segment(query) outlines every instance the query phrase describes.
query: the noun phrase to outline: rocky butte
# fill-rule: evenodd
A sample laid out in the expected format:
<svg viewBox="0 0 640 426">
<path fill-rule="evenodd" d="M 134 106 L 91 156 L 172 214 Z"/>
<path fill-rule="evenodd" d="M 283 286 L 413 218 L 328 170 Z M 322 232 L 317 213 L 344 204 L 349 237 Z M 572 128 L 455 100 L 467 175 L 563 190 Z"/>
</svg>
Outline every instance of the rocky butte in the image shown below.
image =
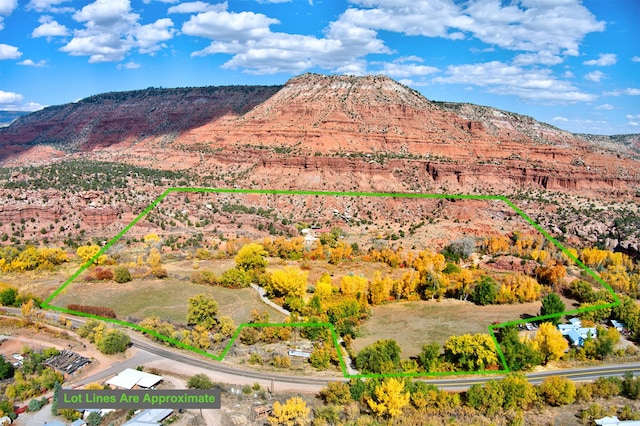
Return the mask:
<svg viewBox="0 0 640 426">
<path fill-rule="evenodd" d="M 20 238 L 66 238 L 78 229 L 93 229 L 101 235 L 116 233 L 168 186 L 184 186 L 355 191 L 491 194 L 526 197 L 526 210 L 557 235 L 574 236 L 588 242 L 637 250 L 640 243 L 640 135 L 602 136 L 573 134 L 525 116 L 478 105 L 430 101 L 414 90 L 384 76 L 330 76 L 304 73 L 281 86 L 238 86 L 166 89 L 150 88 L 137 91 L 101 94 L 69 104 L 49 107 L 20 118 L 0 130 L 0 195 L 0 233 L 25 235 Z M 382 221 L 398 219 L 399 204 L 393 207 L 393 200 L 363 200 L 352 208 L 375 212 Z M 444 215 L 464 223 L 479 217 L 476 205 L 460 205 Z M 286 214 L 306 208 L 302 205 L 275 206 Z M 140 178 L 147 170 L 161 171 L 163 177 Z M 326 200 L 327 208 L 343 211 L 337 200 Z M 436 202 L 420 206 L 435 214 L 439 208 Z M 540 201 L 537 194 L 554 194 L 555 200 Z M 576 197 L 589 201 L 584 208 L 572 202 Z M 30 224 L 24 232 L 13 223 Z M 247 195 L 244 202 L 251 204 L 259 201 Z M 428 214 L 406 210 L 403 214 Z M 158 226 L 148 222 L 148 232 Z M 89 188 L 78 183 L 92 181 Z"/>
<path fill-rule="evenodd" d="M 351 77 L 304 74 L 290 80 L 283 86 L 241 86 L 144 90 L 98 95 L 65 105 L 49 107 L 19 119 L 10 126 L 0 129 L 0 161 L 5 167 L 78 157 L 130 163 L 173 170 L 183 168 L 206 174 L 235 168 L 252 171 L 240 185 L 251 183 L 260 187 L 348 190 L 404 190 L 500 193 L 525 186 L 610 197 L 634 197 L 640 189 L 640 136 L 611 137 L 573 134 L 524 116 L 483 106 L 430 101 L 414 90 L 384 76 Z"/>
</svg>

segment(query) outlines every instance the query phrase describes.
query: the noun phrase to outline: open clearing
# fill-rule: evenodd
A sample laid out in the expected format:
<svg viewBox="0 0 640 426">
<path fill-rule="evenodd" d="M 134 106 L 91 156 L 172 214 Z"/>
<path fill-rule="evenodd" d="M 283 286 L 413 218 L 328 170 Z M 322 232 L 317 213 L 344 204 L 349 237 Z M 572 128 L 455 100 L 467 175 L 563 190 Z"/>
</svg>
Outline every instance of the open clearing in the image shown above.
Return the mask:
<svg viewBox="0 0 640 426">
<path fill-rule="evenodd" d="M 385 339 L 392 339 L 396 341 L 402 350 L 403 358 L 418 355 L 423 344 L 434 342 L 442 345 L 450 336 L 471 333 L 488 333 L 488 326 L 494 322 L 500 323 L 517 319 L 523 314 L 538 315 L 542 303 L 536 302 L 508 305 L 479 306 L 469 302 L 443 298 L 442 302 L 437 300 L 393 303 L 373 308 L 373 316 L 360 327 L 360 336 L 353 340 L 354 348 L 358 351 L 378 340 Z"/>
<path fill-rule="evenodd" d="M 190 297 L 203 293 L 210 295 L 218 302 L 220 315 L 227 315 L 232 317 L 236 325 L 250 321 L 250 312 L 254 309 L 269 312 L 271 322 L 280 322 L 284 321 L 284 316 L 261 301 L 255 291 L 251 288 L 237 289 L 231 289 L 215 286 L 198 285 L 187 281 L 180 281 L 173 278 L 164 279 L 145 279 L 135 280 L 122 284 L 111 282 L 96 282 L 90 283 L 79 281 L 73 283 L 54 300 L 57 306 L 65 307 L 71 303 L 98 306 L 105 306 L 113 308 L 119 318 L 124 319 L 128 317 L 132 317 L 140 320 L 153 315 L 178 323 L 185 323 L 187 314 L 187 302 Z"/>
</svg>

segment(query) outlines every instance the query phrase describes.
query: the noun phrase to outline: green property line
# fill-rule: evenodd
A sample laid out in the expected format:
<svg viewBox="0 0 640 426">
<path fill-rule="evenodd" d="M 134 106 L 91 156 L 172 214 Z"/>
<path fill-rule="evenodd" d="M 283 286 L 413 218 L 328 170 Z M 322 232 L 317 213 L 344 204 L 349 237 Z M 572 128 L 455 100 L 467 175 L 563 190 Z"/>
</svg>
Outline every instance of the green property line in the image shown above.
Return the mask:
<svg viewBox="0 0 640 426">
<path fill-rule="evenodd" d="M 42 307 L 70 314 L 104 321 L 131 328 L 165 341 L 171 344 L 194 352 L 220 362 L 226 355 L 244 328 L 249 327 L 324 327 L 329 329 L 339 358 L 341 371 L 345 378 L 428 377 L 472 375 L 506 374 L 510 370 L 495 334 L 495 330 L 503 327 L 571 315 L 618 306 L 621 302 L 611 287 L 558 241 L 505 196 L 489 195 L 399 193 L 369 192 L 347 192 L 291 190 L 232 189 L 226 188 L 168 188 L 91 258 L 86 262 L 42 303 Z M 501 201 L 511 208 L 533 227 L 608 291 L 615 302 L 552 314 L 490 325 L 488 329 L 493 341 L 503 369 L 493 370 L 449 372 L 425 372 L 374 374 L 349 374 L 347 369 L 334 326 L 330 323 L 241 323 L 219 357 L 216 355 L 156 332 L 125 321 L 93 315 L 56 306 L 50 303 L 56 297 L 137 223 L 171 193 L 225 193 L 275 195 L 306 195 L 352 197 L 372 197 L 465 200 L 484 200 Z"/>
</svg>

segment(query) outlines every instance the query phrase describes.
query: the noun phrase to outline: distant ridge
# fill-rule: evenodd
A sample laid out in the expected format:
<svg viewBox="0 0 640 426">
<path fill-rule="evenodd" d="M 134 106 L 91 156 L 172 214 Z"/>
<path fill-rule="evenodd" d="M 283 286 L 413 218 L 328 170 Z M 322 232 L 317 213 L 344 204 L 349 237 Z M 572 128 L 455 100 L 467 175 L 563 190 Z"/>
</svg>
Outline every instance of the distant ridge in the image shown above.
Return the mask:
<svg viewBox="0 0 640 426">
<path fill-rule="evenodd" d="M 532 185 L 554 190 L 589 191 L 611 194 L 640 193 L 640 139 L 638 135 L 604 136 L 574 134 L 523 115 L 474 104 L 431 101 L 415 90 L 385 76 L 331 76 L 307 73 L 290 79 L 284 86 L 231 86 L 164 89 L 158 88 L 100 94 L 72 103 L 47 108 L 20 118 L 5 128 L 0 128 L 0 165 L 19 165 L 61 160 L 69 156 L 88 155 L 101 160 L 125 162 L 166 169 L 187 168 L 203 174 L 221 173 L 225 170 L 246 170 L 240 176 L 255 185 L 292 188 L 303 183 L 294 179 L 303 172 L 308 174 L 306 185 L 327 185 L 327 171 L 344 177 L 339 184 L 351 190 L 382 186 L 405 188 L 431 188 L 438 185 L 444 190 L 495 190 Z M 285 180 L 278 171 L 292 177 Z"/>
</svg>

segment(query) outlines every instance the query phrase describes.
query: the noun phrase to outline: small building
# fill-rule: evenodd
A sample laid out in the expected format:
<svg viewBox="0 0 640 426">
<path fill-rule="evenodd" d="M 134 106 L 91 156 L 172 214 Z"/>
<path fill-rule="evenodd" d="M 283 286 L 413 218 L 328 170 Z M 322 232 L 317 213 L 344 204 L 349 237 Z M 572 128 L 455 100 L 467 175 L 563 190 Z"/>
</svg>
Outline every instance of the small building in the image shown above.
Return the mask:
<svg viewBox="0 0 640 426">
<path fill-rule="evenodd" d="M 126 423 L 122 426 L 160 426 L 163 420 L 170 416 L 173 412 L 173 409 L 145 409 L 134 416 Z"/>
<path fill-rule="evenodd" d="M 583 346 L 585 340 L 589 338 L 597 338 L 597 329 L 593 327 L 581 327 L 581 321 L 576 318 L 571 318 L 570 324 L 560 324 L 556 327 L 561 333 L 561 334 L 567 338 L 572 346 Z M 572 320 L 577 320 L 575 321 L 571 321 Z"/>
<path fill-rule="evenodd" d="M 640 421 L 634 420 L 620 421 L 615 415 L 611 417 L 606 417 L 599 419 L 594 420 L 594 423 L 599 426 L 640 426 Z"/>
<path fill-rule="evenodd" d="M 611 326 L 615 328 L 618 331 L 622 333 L 625 329 L 625 325 L 623 322 L 615 320 L 610 320 L 610 322 Z"/>
<path fill-rule="evenodd" d="M 289 349 L 288 351 L 288 355 L 291 356 L 301 357 L 306 358 L 310 358 L 311 356 L 311 352 L 306 351 L 297 349 Z"/>
<path fill-rule="evenodd" d="M 70 375 L 82 369 L 83 367 L 91 362 L 89 358 L 84 357 L 72 351 L 64 350 L 57 355 L 49 358 L 44 361 L 43 364 L 56 370 L 64 374 Z"/>
<path fill-rule="evenodd" d="M 71 426 L 85 426 L 88 424 L 82 419 L 77 419 L 71 423 Z"/>
<path fill-rule="evenodd" d="M 129 390 L 135 387 L 147 389 L 154 387 L 158 383 L 163 380 L 164 377 L 129 368 L 128 368 L 116 376 L 107 381 L 106 384 L 120 388 Z"/>
</svg>

